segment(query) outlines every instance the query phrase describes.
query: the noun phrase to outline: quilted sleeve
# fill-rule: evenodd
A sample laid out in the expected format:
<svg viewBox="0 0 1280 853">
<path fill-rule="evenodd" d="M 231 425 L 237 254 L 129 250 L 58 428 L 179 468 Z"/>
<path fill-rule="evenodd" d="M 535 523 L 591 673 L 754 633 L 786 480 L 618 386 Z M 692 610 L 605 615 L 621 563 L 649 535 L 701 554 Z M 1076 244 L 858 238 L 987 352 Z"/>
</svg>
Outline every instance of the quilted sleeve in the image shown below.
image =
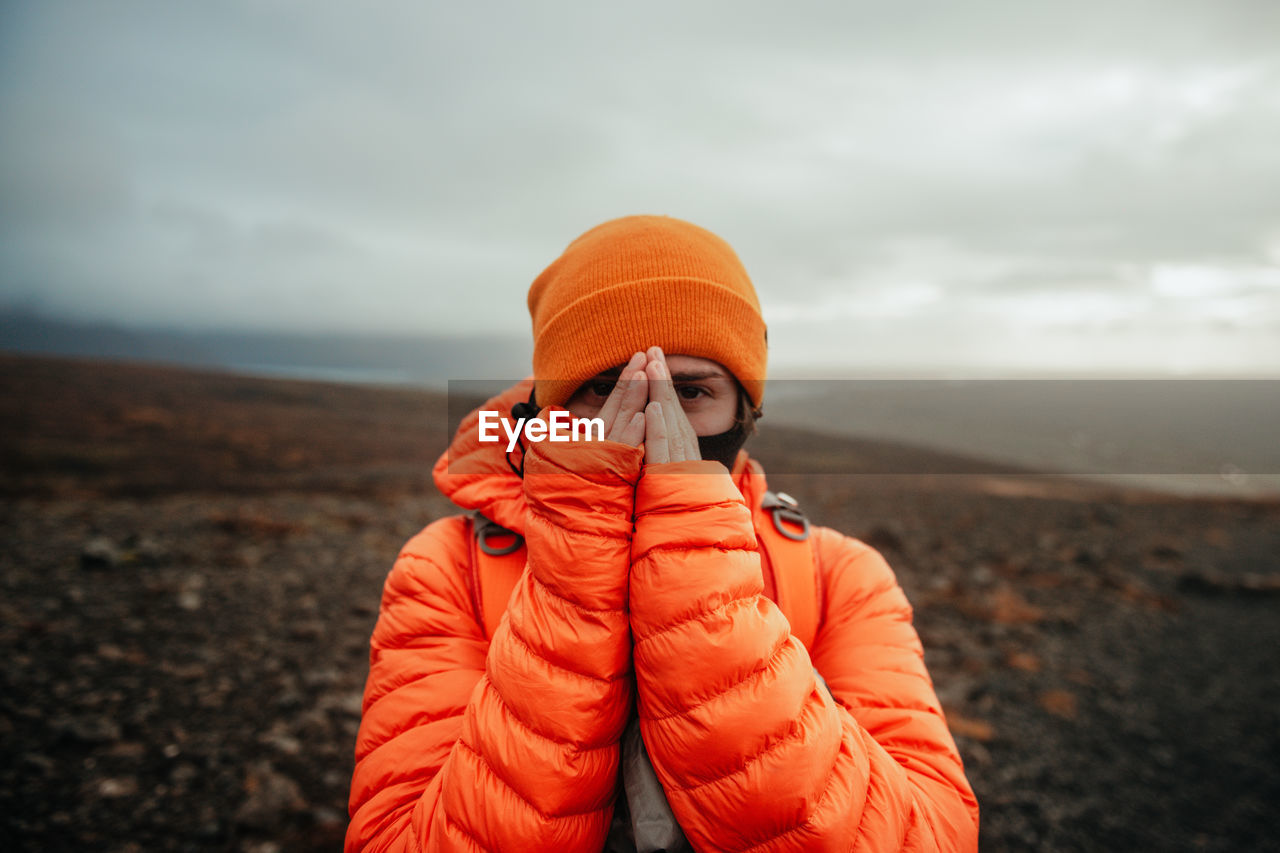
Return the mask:
<svg viewBox="0 0 1280 853">
<path fill-rule="evenodd" d="M 751 515 L 727 473 L 710 473 L 716 463 L 692 462 L 646 468 L 636 492 L 636 532 L 632 547 L 631 616 L 641 732 L 675 816 L 698 850 L 975 849 L 976 811 L 930 688 L 905 602 L 895 584 L 855 563 L 866 557 L 852 546 L 835 554 L 833 572 L 844 578 L 826 591 L 826 623 L 815 641 L 815 661 L 791 633 L 785 617 L 762 593 L 762 575 Z M 884 713 L 864 724 L 842 704 L 852 689 Z M 817 684 L 814 662 L 830 684 L 831 694 Z M 913 726 L 902 738 L 895 737 L 896 725 Z M 919 727 L 920 715 L 934 715 Z"/>
<path fill-rule="evenodd" d="M 845 719 L 852 718 L 852 731 L 862 733 L 875 785 L 868 790 L 868 810 L 862 829 L 864 835 L 890 837 L 901 832 L 905 849 L 977 849 L 979 809 L 924 664 L 922 647 L 912 623 L 912 610 L 889 565 L 878 552 L 863 543 L 826 528 L 814 528 L 815 544 L 824 585 L 822 627 L 815 640 L 811 658 L 834 696 Z"/>
<path fill-rule="evenodd" d="M 617 783 L 618 743 L 631 708 L 631 646 L 626 601 L 634 481 L 639 469 L 639 450 L 610 442 L 555 444 L 544 442 L 532 446 L 525 462 L 528 564 L 491 643 L 487 647 L 466 587 L 467 555 L 429 528 L 404 551 L 389 577 L 374 637 L 352 788 L 347 850 L 601 850 L 611 818 Z"/>
</svg>

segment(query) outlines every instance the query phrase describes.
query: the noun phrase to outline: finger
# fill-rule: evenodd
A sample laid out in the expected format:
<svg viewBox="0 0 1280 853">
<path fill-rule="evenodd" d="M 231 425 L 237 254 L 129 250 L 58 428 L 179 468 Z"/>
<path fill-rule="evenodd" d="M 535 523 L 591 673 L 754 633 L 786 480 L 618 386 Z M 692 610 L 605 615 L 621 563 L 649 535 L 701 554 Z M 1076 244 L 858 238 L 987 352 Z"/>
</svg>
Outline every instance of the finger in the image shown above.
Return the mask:
<svg viewBox="0 0 1280 853">
<path fill-rule="evenodd" d="M 685 455 L 686 460 L 701 460 L 701 456 L 697 435 L 682 406 L 678 410 L 678 419 L 684 439 Z"/>
<path fill-rule="evenodd" d="M 633 414 L 625 427 L 614 440 L 636 448 L 644 441 L 646 432 L 646 419 L 644 411 L 638 411 Z"/>
<path fill-rule="evenodd" d="M 620 408 L 627 383 L 619 381 L 614 386 L 597 416 L 605 423 L 607 432 L 611 430 Z M 636 352 L 631 358 L 620 373 L 620 378 L 628 376 L 631 372 L 641 369 L 644 365 L 646 358 L 644 353 Z"/>
<path fill-rule="evenodd" d="M 674 381 L 664 353 L 659 349 L 657 349 L 662 361 L 664 373 L 668 377 L 671 388 L 671 398 L 674 403 L 674 413 L 684 442 L 684 456 L 686 460 L 701 460 L 698 442 L 698 437 L 684 409 L 684 402 L 679 393 L 679 389 L 675 388 Z"/>
<path fill-rule="evenodd" d="M 671 373 L 665 354 L 660 347 L 654 346 L 647 354 L 652 358 L 656 358 L 661 363 L 663 374 L 666 378 L 670 401 L 674 404 L 677 418 L 685 438 L 688 442 L 696 444 L 697 436 L 684 411 L 684 402 L 674 384 L 674 378 Z"/>
<path fill-rule="evenodd" d="M 684 461 L 688 458 L 685 449 L 685 442 L 684 433 L 680 425 L 679 420 L 683 413 L 678 403 L 662 405 L 662 413 L 666 432 L 669 460 L 675 462 Z"/>
<path fill-rule="evenodd" d="M 649 349 L 649 360 L 644 367 L 650 383 L 650 398 L 665 404 L 664 408 L 668 406 L 678 406 L 678 401 L 675 396 L 674 387 L 671 381 L 670 373 L 658 347 Z"/>
<path fill-rule="evenodd" d="M 607 431 L 607 437 L 611 440 L 622 441 L 622 437 L 630 427 L 635 415 L 640 415 L 643 423 L 643 409 L 647 401 L 647 378 L 643 371 L 637 370 L 629 376 L 624 375 L 618 382 L 618 386 L 625 386 L 620 396 L 620 403 L 613 421 Z"/>
<path fill-rule="evenodd" d="M 611 438 L 613 433 L 620 434 L 628 428 L 633 417 L 642 412 L 648 400 L 648 381 L 645 372 L 638 369 L 618 383 L 625 386 L 620 404 L 610 430 Z"/>
<path fill-rule="evenodd" d="M 679 420 L 681 425 L 683 457 L 685 461 L 694 461 L 702 459 L 696 433 L 681 408 L 679 415 Z"/>
<path fill-rule="evenodd" d="M 650 377 L 651 398 L 661 401 L 668 442 L 668 454 L 671 461 L 699 460 L 700 456 L 696 449 L 696 435 L 685 414 L 680 400 L 676 392 L 670 372 L 660 348 L 654 347 L 649 350 L 650 361 L 646 367 Z"/>
<path fill-rule="evenodd" d="M 662 411 L 662 405 L 657 401 L 648 403 L 644 411 L 645 421 L 645 464 L 660 464 L 670 461 L 668 450 L 668 443 L 665 423 Z"/>
<path fill-rule="evenodd" d="M 673 398 L 671 385 L 658 348 L 654 347 L 647 351 L 650 359 L 646 365 L 645 371 L 648 377 L 651 400 L 660 404 L 653 410 L 660 415 L 663 422 L 662 429 L 665 442 L 664 455 L 667 461 L 681 461 L 683 457 L 677 451 L 681 434 L 678 427 L 671 417 L 677 405 Z M 650 414 L 647 408 L 646 415 Z"/>
</svg>

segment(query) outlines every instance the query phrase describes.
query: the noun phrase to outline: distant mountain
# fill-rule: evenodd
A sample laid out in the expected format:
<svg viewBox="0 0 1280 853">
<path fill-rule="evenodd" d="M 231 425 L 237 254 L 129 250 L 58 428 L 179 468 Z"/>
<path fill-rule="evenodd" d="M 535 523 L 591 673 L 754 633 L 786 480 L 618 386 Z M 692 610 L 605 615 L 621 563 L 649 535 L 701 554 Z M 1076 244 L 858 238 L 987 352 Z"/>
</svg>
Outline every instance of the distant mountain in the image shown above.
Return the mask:
<svg viewBox="0 0 1280 853">
<path fill-rule="evenodd" d="M 1158 379 L 1154 380 L 1048 379 L 1042 380 L 782 380 L 770 381 L 766 396 L 767 420 L 835 435 L 893 441 L 1035 470 L 1106 479 L 1161 490 L 1235 494 L 1280 493 L 1280 443 L 1274 439 L 1280 418 L 1280 379 Z"/>
<path fill-rule="evenodd" d="M 778 380 L 771 380 L 766 396 L 767 425 L 783 424 L 842 438 L 887 441 L 990 461 L 1010 472 L 1026 469 L 1095 477 L 1163 490 L 1237 494 L 1280 493 L 1280 445 L 1274 440 L 1275 424 L 1280 422 L 1280 380 Z M 22 311 L 0 311 L 0 349 L 27 353 L 216 368 L 242 374 L 444 389 L 450 380 L 497 379 L 497 386 L 455 383 L 455 394 L 490 393 L 530 372 L 531 344 L 515 335 L 342 335 L 229 332 L 195 332 L 61 321 Z M 896 467 L 896 473 L 926 473 L 940 469 L 917 454 L 899 462 L 880 445 L 873 455 L 875 465 Z M 817 467 L 830 471 L 830 460 L 822 456 Z"/>
<path fill-rule="evenodd" d="M 518 379 L 530 373 L 531 347 L 528 341 L 513 335 L 400 335 L 190 331 L 59 320 L 24 311 L 0 311 L 0 349 L 18 352 L 220 368 L 241 373 L 391 384 L 406 384 L 442 387 L 451 379 L 478 378 Z"/>
</svg>

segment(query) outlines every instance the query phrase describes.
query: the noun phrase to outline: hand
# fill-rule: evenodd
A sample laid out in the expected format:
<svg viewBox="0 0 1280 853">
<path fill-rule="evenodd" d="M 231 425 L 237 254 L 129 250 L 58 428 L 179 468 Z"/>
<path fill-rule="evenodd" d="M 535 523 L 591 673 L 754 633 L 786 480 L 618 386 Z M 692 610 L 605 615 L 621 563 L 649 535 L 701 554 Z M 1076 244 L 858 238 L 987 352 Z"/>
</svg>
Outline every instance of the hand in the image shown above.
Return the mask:
<svg viewBox="0 0 1280 853">
<path fill-rule="evenodd" d="M 622 370 L 617 381 L 597 416 L 604 422 L 605 439 L 636 447 L 645 439 L 646 429 L 645 405 L 649 395 L 648 379 L 645 370 L 646 355 L 637 351 Z"/>
<path fill-rule="evenodd" d="M 647 351 L 648 360 L 644 372 L 647 376 L 649 402 L 644 410 L 645 465 L 697 460 L 701 459 L 697 436 L 688 419 L 678 398 L 664 354 L 660 347 L 654 346 Z M 629 362 L 627 370 L 633 369 Z"/>
</svg>

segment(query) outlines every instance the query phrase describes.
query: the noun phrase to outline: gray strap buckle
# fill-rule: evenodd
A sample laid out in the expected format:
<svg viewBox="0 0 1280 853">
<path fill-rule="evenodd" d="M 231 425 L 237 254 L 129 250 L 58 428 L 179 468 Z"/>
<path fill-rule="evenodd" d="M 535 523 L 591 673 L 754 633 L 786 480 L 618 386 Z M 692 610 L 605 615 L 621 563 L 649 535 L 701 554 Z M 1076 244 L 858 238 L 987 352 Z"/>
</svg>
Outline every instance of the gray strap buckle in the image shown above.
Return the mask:
<svg viewBox="0 0 1280 853">
<path fill-rule="evenodd" d="M 473 521 L 478 548 L 486 554 L 492 556 L 505 556 L 518 550 L 525 544 L 522 536 L 505 528 L 493 521 L 478 514 Z M 490 541 L 504 537 L 511 537 L 511 542 L 505 545 L 495 545 Z"/>
<path fill-rule="evenodd" d="M 785 537 L 794 541 L 806 541 L 810 534 L 810 523 L 805 514 L 799 508 L 798 501 L 787 493 L 768 491 L 762 501 L 762 508 L 770 511 L 771 517 L 776 530 Z M 784 520 L 801 528 L 799 532 L 783 525 Z"/>
</svg>

